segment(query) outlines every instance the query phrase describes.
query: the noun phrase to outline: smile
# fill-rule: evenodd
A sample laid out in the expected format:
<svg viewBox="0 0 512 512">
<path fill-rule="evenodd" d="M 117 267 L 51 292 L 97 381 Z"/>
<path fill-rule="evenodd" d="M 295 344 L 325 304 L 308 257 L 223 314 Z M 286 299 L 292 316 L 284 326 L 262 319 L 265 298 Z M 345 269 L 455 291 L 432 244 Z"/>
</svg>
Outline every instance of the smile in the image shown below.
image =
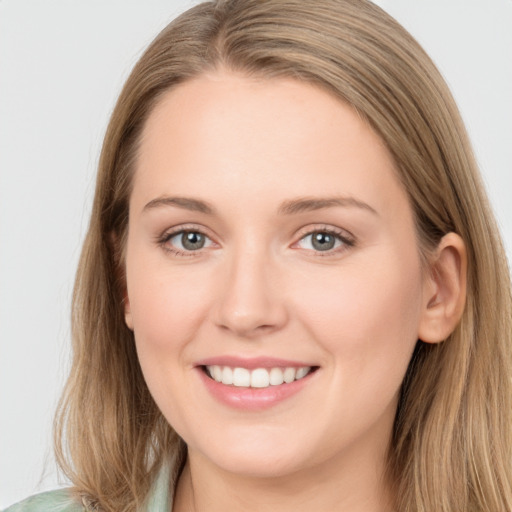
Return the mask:
<svg viewBox="0 0 512 512">
<path fill-rule="evenodd" d="M 289 360 L 267 356 L 248 358 L 235 356 L 223 355 L 197 361 L 194 366 L 205 388 L 215 400 L 234 409 L 249 411 L 260 411 L 273 407 L 311 387 L 321 367 L 304 361 Z"/>
<path fill-rule="evenodd" d="M 294 367 L 278 367 L 249 369 L 241 367 L 234 367 L 215 365 L 208 365 L 203 367 L 207 375 L 217 382 L 222 384 L 236 387 L 257 388 L 267 388 L 271 386 L 279 386 L 283 384 L 289 384 L 297 380 L 301 380 L 314 370 L 312 366 Z"/>
</svg>

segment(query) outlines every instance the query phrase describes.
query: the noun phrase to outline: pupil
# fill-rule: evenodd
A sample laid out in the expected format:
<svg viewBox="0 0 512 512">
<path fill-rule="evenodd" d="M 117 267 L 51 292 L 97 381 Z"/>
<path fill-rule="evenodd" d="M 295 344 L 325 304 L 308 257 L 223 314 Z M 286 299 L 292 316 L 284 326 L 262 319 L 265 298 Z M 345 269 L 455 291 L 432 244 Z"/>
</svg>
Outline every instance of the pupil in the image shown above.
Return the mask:
<svg viewBox="0 0 512 512">
<path fill-rule="evenodd" d="M 320 251 L 324 251 L 329 250 L 333 248 L 335 244 L 335 240 L 334 236 L 326 233 L 319 232 L 312 235 L 312 243 L 314 248 Z"/>
<path fill-rule="evenodd" d="M 196 250 L 200 249 L 204 246 L 205 242 L 205 238 L 202 234 L 194 232 L 185 232 L 182 236 L 182 244 L 185 249 L 190 250 Z"/>
</svg>

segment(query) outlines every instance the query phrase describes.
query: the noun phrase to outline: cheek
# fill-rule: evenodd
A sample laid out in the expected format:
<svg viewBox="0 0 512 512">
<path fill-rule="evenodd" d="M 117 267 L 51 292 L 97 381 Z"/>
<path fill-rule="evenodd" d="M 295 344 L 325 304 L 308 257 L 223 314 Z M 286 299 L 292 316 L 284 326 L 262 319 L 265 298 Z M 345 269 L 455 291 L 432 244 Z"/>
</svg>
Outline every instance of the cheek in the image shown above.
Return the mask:
<svg viewBox="0 0 512 512">
<path fill-rule="evenodd" d="M 183 411 L 187 411 L 190 403 L 194 401 L 193 394 L 184 383 L 191 364 L 190 348 L 205 315 L 207 298 L 211 296 L 207 275 L 188 272 L 179 269 L 172 270 L 164 258 L 151 258 L 146 255 L 133 251 L 127 259 L 127 276 L 128 294 L 133 322 L 136 348 L 140 365 L 150 392 L 166 418 L 179 431 L 185 430 Z"/>
<path fill-rule="evenodd" d="M 385 379 L 393 373 L 393 379 L 401 381 L 416 342 L 420 317 L 422 291 L 419 261 L 415 258 L 406 258 L 390 253 L 371 260 L 371 264 L 362 259 L 355 264 L 321 274 L 317 273 L 301 283 L 301 289 L 296 289 L 292 295 L 301 299 L 296 304 L 301 319 L 316 340 L 336 362 L 338 368 L 342 368 L 344 379 L 356 379 L 359 383 Z M 359 379 L 364 372 L 366 380 Z"/>
<path fill-rule="evenodd" d="M 153 257 L 132 251 L 126 267 L 128 295 L 136 340 L 141 360 L 146 357 L 164 358 L 168 356 L 176 357 L 176 351 L 186 346 L 196 333 L 207 310 L 207 300 L 211 295 L 207 268 L 200 272 L 184 272 L 182 268 L 171 267 L 164 257 Z"/>
</svg>

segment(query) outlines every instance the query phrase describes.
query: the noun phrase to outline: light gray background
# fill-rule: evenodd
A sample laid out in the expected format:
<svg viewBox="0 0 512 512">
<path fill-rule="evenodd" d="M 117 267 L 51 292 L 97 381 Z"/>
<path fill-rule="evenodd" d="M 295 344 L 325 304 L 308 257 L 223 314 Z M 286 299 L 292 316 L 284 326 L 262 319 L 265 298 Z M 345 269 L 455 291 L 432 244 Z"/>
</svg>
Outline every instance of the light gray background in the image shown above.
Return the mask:
<svg viewBox="0 0 512 512">
<path fill-rule="evenodd" d="M 156 33 L 178 13 L 197 2 L 185 0 L 0 0 L 0 509 L 32 493 L 57 487 L 59 482 L 51 452 L 51 423 L 55 405 L 68 368 L 69 350 L 69 304 L 76 263 L 87 222 L 101 141 L 111 109 L 129 70 Z M 379 4 L 406 26 L 434 58 L 452 89 L 466 121 L 511 258 L 512 249 L 512 0 L 379 0 Z"/>
</svg>

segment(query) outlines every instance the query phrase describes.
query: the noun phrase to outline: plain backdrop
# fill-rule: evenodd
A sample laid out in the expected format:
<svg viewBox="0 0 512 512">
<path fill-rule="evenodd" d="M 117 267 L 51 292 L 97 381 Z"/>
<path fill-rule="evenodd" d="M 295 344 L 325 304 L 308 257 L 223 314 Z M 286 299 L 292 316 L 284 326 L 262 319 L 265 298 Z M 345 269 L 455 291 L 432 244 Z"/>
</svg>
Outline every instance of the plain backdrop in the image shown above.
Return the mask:
<svg viewBox="0 0 512 512">
<path fill-rule="evenodd" d="M 100 145 L 113 104 L 131 68 L 152 38 L 177 14 L 197 2 L 181 0 L 0 0 L 0 509 L 28 495 L 65 484 L 59 480 L 51 449 L 51 424 L 55 405 L 69 367 L 69 305 L 75 269 L 88 218 Z M 502 230 L 510 260 L 512 241 L 512 0 L 381 0 L 377 2 L 407 27 L 433 57 L 452 89 L 467 125 Z"/>
</svg>

